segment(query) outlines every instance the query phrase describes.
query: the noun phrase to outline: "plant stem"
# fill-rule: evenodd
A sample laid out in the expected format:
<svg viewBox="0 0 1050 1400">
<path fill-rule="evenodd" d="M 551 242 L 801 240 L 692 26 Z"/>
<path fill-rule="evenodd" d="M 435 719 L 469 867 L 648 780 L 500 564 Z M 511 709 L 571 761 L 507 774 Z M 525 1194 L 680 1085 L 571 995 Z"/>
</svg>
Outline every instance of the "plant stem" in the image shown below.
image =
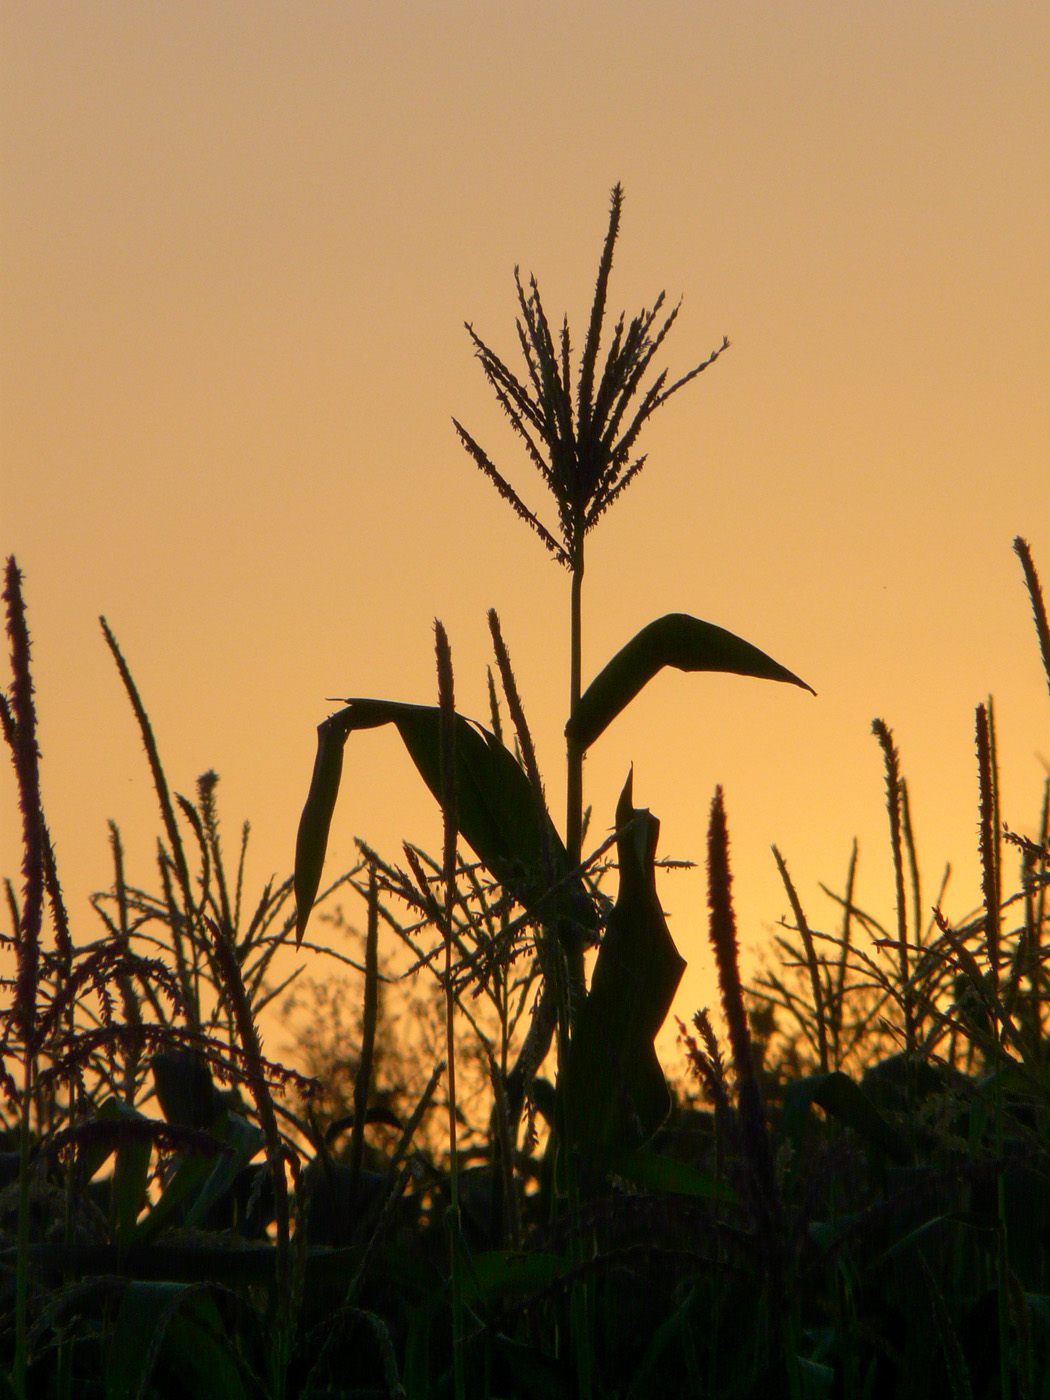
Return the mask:
<svg viewBox="0 0 1050 1400">
<path fill-rule="evenodd" d="M 30 1116 L 33 1082 L 33 1058 L 30 1047 L 24 1047 L 23 1088 L 19 1129 L 19 1179 L 16 1268 L 16 1315 L 13 1387 L 18 1400 L 26 1400 L 28 1365 L 28 1283 L 30 1184 L 30 1151 L 31 1145 Z"/>
<path fill-rule="evenodd" d="M 567 737 L 567 788 L 566 847 L 570 867 L 578 866 L 582 859 L 583 819 L 583 745 L 573 733 Z M 570 622 L 570 717 L 574 714 L 579 703 L 582 687 L 582 590 L 584 571 L 582 528 L 574 550 L 572 574 Z M 584 992 L 583 943 L 575 929 L 565 928 L 562 939 L 568 972 L 567 983 L 570 1017 L 574 1018 Z"/>
<path fill-rule="evenodd" d="M 569 737 L 567 744 L 567 795 L 566 844 L 570 866 L 579 865 L 582 854 L 583 786 L 582 778 L 583 749 L 575 737 Z M 570 628 L 570 696 L 569 715 L 573 715 L 579 703 L 582 687 L 582 589 L 584 568 L 582 540 L 577 549 L 572 570 Z"/>
<path fill-rule="evenodd" d="M 455 991 L 453 979 L 454 907 L 456 894 L 457 844 L 458 834 L 454 687 L 450 648 L 445 630 L 440 621 L 435 620 L 440 719 L 440 769 L 442 784 L 444 902 L 442 913 L 442 932 L 445 948 L 444 985 L 445 996 L 450 1174 L 450 1204 L 445 1215 L 449 1236 L 454 1390 L 456 1400 L 465 1400 L 463 1269 L 456 1112 L 455 1042 L 454 1037 Z"/>
</svg>

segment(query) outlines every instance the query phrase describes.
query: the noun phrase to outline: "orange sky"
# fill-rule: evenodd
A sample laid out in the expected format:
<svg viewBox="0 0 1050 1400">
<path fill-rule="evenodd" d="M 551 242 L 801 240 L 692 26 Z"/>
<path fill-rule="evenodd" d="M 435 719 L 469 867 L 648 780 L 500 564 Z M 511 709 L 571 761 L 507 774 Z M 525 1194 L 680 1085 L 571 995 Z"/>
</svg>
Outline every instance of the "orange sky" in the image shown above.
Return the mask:
<svg viewBox="0 0 1050 1400">
<path fill-rule="evenodd" d="M 469 463 L 450 426 L 455 413 L 538 507 L 544 504 L 472 358 L 463 319 L 508 358 L 515 356 L 513 266 L 536 272 L 550 313 L 567 308 L 581 338 L 613 182 L 623 180 L 627 200 L 610 301 L 633 313 L 663 288 L 686 299 L 666 359 L 682 370 L 730 335 L 732 350 L 652 423 L 647 470 L 592 538 L 586 588 L 585 677 L 653 616 L 684 610 L 734 630 L 804 677 L 820 694 L 733 677 L 664 675 L 595 745 L 586 775 L 600 833 L 632 760 L 636 800 L 662 818 L 662 854 L 700 859 L 714 784 L 725 786 L 742 942 L 757 950 L 787 907 L 768 845 L 781 846 L 815 927 L 837 922 L 818 880 L 841 888 L 853 835 L 861 839 L 860 902 L 893 917 L 881 761 L 869 724 L 884 716 L 901 747 L 931 899 L 945 859 L 956 867 L 947 909 L 958 916 L 976 904 L 974 705 L 996 695 L 1006 818 L 1020 830 L 1036 823 L 1050 735 L 1050 706 L 1012 537 L 1026 534 L 1050 588 L 1050 258 L 1050 9 L 1044 3 L 922 3 L 406 4 L 138 3 L 3 5 L 0 547 L 23 567 L 34 638 L 46 806 L 80 939 L 100 931 L 85 896 L 108 881 L 107 817 L 126 833 L 131 877 L 151 885 L 156 819 L 147 765 L 96 619 L 105 612 L 139 683 L 176 789 L 217 768 L 228 848 L 246 816 L 254 823 L 249 889 L 288 869 L 326 695 L 433 700 L 433 617 L 449 629 L 461 710 L 485 718 L 486 608 L 499 609 L 557 816 L 561 820 L 568 581 Z M 328 870 L 350 860 L 357 833 L 394 855 L 402 835 L 437 845 L 432 803 L 392 735 L 352 738 Z M 689 970 L 676 1010 L 713 1001 L 700 872 L 664 876 L 660 891 Z M 19 875 L 14 783 L 0 772 L 0 874 Z"/>
</svg>

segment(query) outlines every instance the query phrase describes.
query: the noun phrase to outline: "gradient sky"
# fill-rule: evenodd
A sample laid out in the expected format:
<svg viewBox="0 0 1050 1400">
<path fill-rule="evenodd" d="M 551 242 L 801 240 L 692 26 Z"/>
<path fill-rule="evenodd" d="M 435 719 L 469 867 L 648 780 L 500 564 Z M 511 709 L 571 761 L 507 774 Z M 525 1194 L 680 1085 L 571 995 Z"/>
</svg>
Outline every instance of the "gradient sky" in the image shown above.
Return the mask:
<svg viewBox="0 0 1050 1400">
<path fill-rule="evenodd" d="M 754 956 L 788 908 L 768 846 L 779 843 L 815 928 L 838 923 L 817 882 L 842 887 L 853 835 L 860 837 L 859 902 L 891 920 L 893 889 L 876 715 L 893 727 L 909 782 L 929 899 L 950 859 L 949 914 L 977 905 L 974 705 L 996 695 L 1005 818 L 1021 831 L 1036 826 L 1050 740 L 1050 707 L 1013 537 L 1025 534 L 1050 587 L 1050 8 L 1044 3 L 470 3 L 38 3 L 1 6 L 0 547 L 22 566 L 34 639 L 46 807 L 79 938 L 100 932 L 85 897 L 109 881 L 107 817 L 124 830 L 130 878 L 152 887 L 157 820 L 146 759 L 96 618 L 104 612 L 138 680 L 174 787 L 188 794 L 204 769 L 217 768 L 228 849 L 246 816 L 254 824 L 247 887 L 288 872 L 326 695 L 434 700 L 433 618 L 449 629 L 460 710 L 486 717 L 487 608 L 499 609 L 557 817 L 561 821 L 569 580 L 469 463 L 449 421 L 459 417 L 541 512 L 547 507 L 473 360 L 464 319 L 509 360 L 515 356 L 513 266 L 537 273 L 548 311 L 583 330 L 614 182 L 627 194 L 609 302 L 633 313 L 663 289 L 685 301 L 665 361 L 683 371 L 729 335 L 733 348 L 652 422 L 647 469 L 591 539 L 585 598 L 585 680 L 650 618 L 680 609 L 735 630 L 805 678 L 819 694 L 735 677 L 663 675 L 595 745 L 586 770 L 596 832 L 604 834 L 631 761 L 637 801 L 662 819 L 661 854 L 700 860 L 714 784 L 725 785 L 741 942 Z M 432 802 L 392 734 L 352 737 L 327 871 L 351 861 L 355 834 L 395 856 L 401 836 L 438 845 Z M 661 896 L 689 969 L 676 1011 L 714 1002 L 702 870 L 661 877 Z M 0 771 L 0 874 L 19 875 L 13 777 Z"/>
</svg>

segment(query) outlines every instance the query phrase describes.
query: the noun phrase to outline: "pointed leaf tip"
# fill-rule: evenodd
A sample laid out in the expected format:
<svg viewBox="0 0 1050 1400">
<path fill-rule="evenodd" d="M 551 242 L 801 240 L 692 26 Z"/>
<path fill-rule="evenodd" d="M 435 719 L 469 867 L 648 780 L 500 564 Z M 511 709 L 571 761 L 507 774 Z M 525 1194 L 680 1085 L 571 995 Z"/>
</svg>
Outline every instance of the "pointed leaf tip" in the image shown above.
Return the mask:
<svg viewBox="0 0 1050 1400">
<path fill-rule="evenodd" d="M 461 835 L 496 878 L 530 911 L 546 901 L 543 912 L 553 919 L 562 908 L 572 909 L 572 917 L 585 923 L 589 935 L 596 932 L 598 919 L 590 902 L 578 909 L 573 888 L 558 892 L 559 882 L 569 877 L 568 857 L 547 812 L 539 813 L 535 793 L 522 767 L 495 735 L 459 714 L 454 715 L 458 826 Z M 439 708 L 364 698 L 346 700 L 346 708 L 318 726 L 318 748 L 310 790 L 300 823 L 294 880 L 297 910 L 297 942 L 299 946 L 320 882 L 331 818 L 338 793 L 345 742 L 350 731 L 394 724 L 419 774 L 439 803 L 444 799 L 441 766 L 441 717 Z"/>
<path fill-rule="evenodd" d="M 318 724 L 318 745 L 310 788 L 297 833 L 294 881 L 296 905 L 296 948 L 300 947 L 312 906 L 320 884 L 332 816 L 339 789 L 345 743 L 351 727 L 351 712 L 348 707 Z"/>
<path fill-rule="evenodd" d="M 647 810 L 633 807 L 633 770 L 621 793 L 616 812 L 620 882 L 615 906 L 610 913 L 591 979 L 591 986 L 570 1042 L 568 1063 L 558 1089 L 564 1097 L 569 1135 L 584 1154 L 585 1170 L 593 1181 L 602 1177 L 613 1155 L 636 1148 L 652 1136 L 670 1111 L 670 1095 L 653 1043 L 667 1015 L 686 966 L 673 941 L 656 893 L 654 864 L 660 822 Z"/>
<path fill-rule="evenodd" d="M 661 669 L 668 665 L 683 671 L 711 671 L 739 674 L 791 683 L 816 694 L 808 684 L 759 649 L 725 629 L 686 614 L 671 613 L 652 622 L 638 632 L 605 667 L 584 692 L 565 729 L 586 750 Z"/>
</svg>

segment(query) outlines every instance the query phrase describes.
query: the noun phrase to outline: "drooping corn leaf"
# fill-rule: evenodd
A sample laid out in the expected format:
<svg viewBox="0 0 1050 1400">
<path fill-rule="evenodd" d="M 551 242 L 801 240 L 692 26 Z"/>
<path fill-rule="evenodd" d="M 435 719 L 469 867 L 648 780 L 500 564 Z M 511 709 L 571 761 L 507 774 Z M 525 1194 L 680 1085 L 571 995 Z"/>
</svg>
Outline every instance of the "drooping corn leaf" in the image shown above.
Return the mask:
<svg viewBox="0 0 1050 1400">
<path fill-rule="evenodd" d="M 233 1187 L 239 1175 L 248 1165 L 251 1159 L 265 1147 L 265 1135 L 260 1128 L 241 1115 L 228 1110 L 212 1129 L 220 1141 L 230 1148 L 230 1152 L 218 1155 L 208 1176 L 187 1212 L 186 1223 L 191 1227 L 203 1225 L 211 1208 Z"/>
<path fill-rule="evenodd" d="M 118 1134 L 112 1185 L 112 1203 L 113 1219 L 118 1238 L 123 1238 L 134 1226 L 139 1214 L 146 1202 L 152 1144 L 148 1137 L 131 1136 L 122 1140 Z M 144 1125 L 149 1121 L 145 1116 L 115 1095 L 109 1095 L 97 1109 L 97 1121 L 101 1123 Z M 85 1165 L 88 1170 L 93 1166 L 95 1172 L 105 1159 L 106 1148 L 95 1149 L 102 1154 L 96 1164 L 89 1158 Z"/>
<path fill-rule="evenodd" d="M 894 1126 L 883 1115 L 861 1087 L 842 1071 L 833 1071 L 828 1073 L 812 1075 L 793 1081 L 786 1090 L 781 1124 L 788 1137 L 798 1140 L 813 1102 L 851 1128 L 872 1147 L 894 1162 L 905 1163 L 911 1160 L 910 1147 Z"/>
<path fill-rule="evenodd" d="M 800 1356 L 797 1358 L 799 1379 L 801 1387 L 801 1400 L 828 1400 L 833 1393 L 835 1381 L 835 1371 L 830 1365 Z"/>
<path fill-rule="evenodd" d="M 642 1147 L 610 1157 L 611 1169 L 620 1177 L 646 1190 L 694 1197 L 736 1205 L 740 1203 L 739 1194 L 731 1184 L 690 1164 L 682 1162 L 650 1147 Z"/>
<path fill-rule="evenodd" d="M 128 1400 L 148 1393 L 149 1380 L 158 1362 L 165 1371 L 178 1376 L 184 1393 L 206 1400 L 236 1400 L 247 1395 L 232 1345 L 226 1342 L 221 1316 L 212 1296 L 202 1285 L 162 1281 L 132 1280 L 125 1289 L 108 1352 L 106 1374 L 106 1400 Z"/>
<path fill-rule="evenodd" d="M 203 1058 L 189 1051 L 161 1051 L 152 1056 L 151 1066 L 156 1096 L 166 1120 L 170 1123 L 193 1129 L 208 1130 L 223 1111 L 224 1105 L 208 1065 Z"/>
<path fill-rule="evenodd" d="M 547 813 L 542 812 L 530 782 L 514 756 L 488 730 L 457 714 L 456 737 L 457 816 L 461 834 L 488 869 L 531 912 L 570 868 L 567 853 Z M 344 745 L 351 731 L 394 723 L 419 772 L 437 801 L 441 802 L 440 749 L 440 711 L 435 707 L 367 699 L 351 699 L 343 709 L 318 726 L 318 748 L 312 783 L 300 823 L 296 852 L 295 882 L 298 943 L 301 939 L 320 881 L 331 820 L 339 786 Z M 568 889 L 544 906 L 545 914 L 566 914 L 592 932 L 597 925 L 592 907 Z"/>
<path fill-rule="evenodd" d="M 301 816 L 297 835 L 294 878 L 297 916 L 296 941 L 300 945 L 320 882 L 330 827 L 341 776 L 345 743 L 350 730 L 349 717 L 345 710 L 317 725 L 318 745 L 308 797 Z"/>
<path fill-rule="evenodd" d="M 586 750 L 662 668 L 669 666 L 685 671 L 718 671 L 792 683 L 813 692 L 811 687 L 766 654 L 725 629 L 686 614 L 671 613 L 646 625 L 613 657 L 583 693 L 567 725 L 565 732 Z"/>
<path fill-rule="evenodd" d="M 262 1130 L 233 1109 L 216 1086 L 206 1062 L 190 1053 L 160 1052 L 153 1057 L 152 1066 L 156 1095 L 169 1123 L 194 1130 L 212 1143 L 213 1151 L 191 1151 L 182 1157 L 150 1211 L 135 1227 L 134 1238 L 140 1244 L 153 1239 L 177 1218 L 190 1226 L 202 1225 L 211 1209 L 232 1189 L 239 1175 L 266 1143 Z"/>
<path fill-rule="evenodd" d="M 480 1252 L 473 1255 L 465 1271 L 464 1284 L 464 1295 L 467 1302 L 490 1301 L 525 1294 L 529 1294 L 548 1287 L 571 1271 L 570 1259 L 561 1255 L 533 1250 L 526 1253 L 503 1251 Z"/>
<path fill-rule="evenodd" d="M 585 1181 L 596 1182 L 615 1156 L 645 1143 L 665 1120 L 670 1108 L 670 1096 L 653 1042 L 668 1013 L 686 965 L 673 942 L 656 894 L 654 862 L 660 822 L 646 810 L 633 808 L 631 774 L 617 804 L 619 891 L 596 959 L 590 990 L 578 1016 L 559 1090 L 565 1097 L 566 1124 L 572 1147 L 578 1152 Z"/>
</svg>

